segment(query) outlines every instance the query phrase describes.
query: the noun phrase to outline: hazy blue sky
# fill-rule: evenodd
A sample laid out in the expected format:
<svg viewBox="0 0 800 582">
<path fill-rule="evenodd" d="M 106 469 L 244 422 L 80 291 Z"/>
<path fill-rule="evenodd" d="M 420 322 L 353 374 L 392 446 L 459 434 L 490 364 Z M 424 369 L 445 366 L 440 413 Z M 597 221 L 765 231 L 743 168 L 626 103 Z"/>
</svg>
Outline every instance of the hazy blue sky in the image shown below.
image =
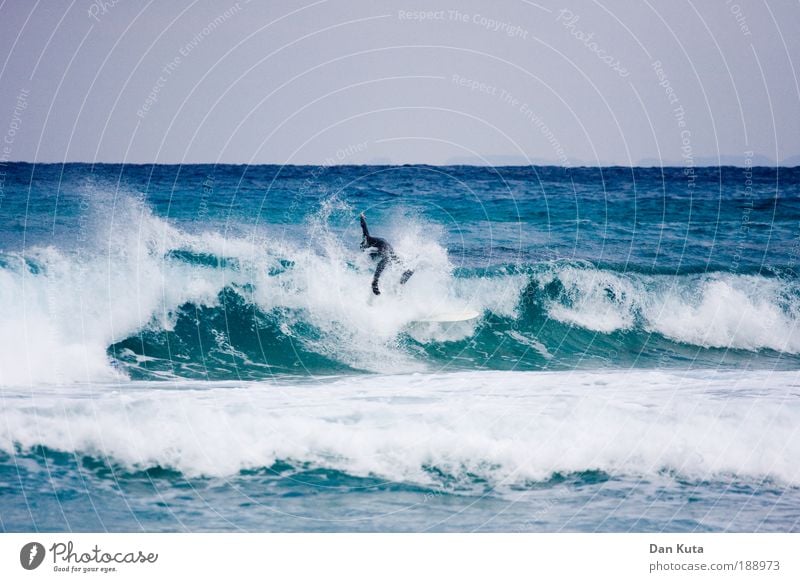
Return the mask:
<svg viewBox="0 0 800 582">
<path fill-rule="evenodd" d="M 800 3 L 796 0 L 744 0 L 591 2 L 465 1 L 308 1 L 274 2 L 86 0 L 62 1 L 5 0 L 0 6 L 0 148 L 3 159 L 49 162 L 74 161 L 284 163 L 348 163 L 549 162 L 569 165 L 743 162 L 800 164 Z"/>
</svg>

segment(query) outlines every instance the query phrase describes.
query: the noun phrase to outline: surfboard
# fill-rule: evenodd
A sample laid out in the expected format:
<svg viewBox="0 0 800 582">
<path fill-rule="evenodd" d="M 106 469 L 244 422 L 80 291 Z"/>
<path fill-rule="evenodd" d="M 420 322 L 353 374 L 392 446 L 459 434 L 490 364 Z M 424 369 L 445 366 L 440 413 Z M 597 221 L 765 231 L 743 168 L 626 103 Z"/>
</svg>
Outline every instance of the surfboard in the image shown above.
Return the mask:
<svg viewBox="0 0 800 582">
<path fill-rule="evenodd" d="M 432 314 L 420 318 L 414 321 L 416 322 L 423 323 L 450 323 L 468 321 L 476 318 L 480 315 L 479 312 L 471 309 L 464 309 L 455 311 Z"/>
</svg>

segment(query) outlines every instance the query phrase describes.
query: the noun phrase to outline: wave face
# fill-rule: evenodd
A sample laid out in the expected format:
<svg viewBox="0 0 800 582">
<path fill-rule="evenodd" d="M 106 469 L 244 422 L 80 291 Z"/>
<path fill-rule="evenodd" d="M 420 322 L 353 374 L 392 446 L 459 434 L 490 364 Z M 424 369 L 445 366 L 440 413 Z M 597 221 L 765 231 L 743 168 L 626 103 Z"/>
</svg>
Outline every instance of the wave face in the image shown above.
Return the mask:
<svg viewBox="0 0 800 582">
<path fill-rule="evenodd" d="M 794 270 L 798 247 L 793 227 L 800 213 L 797 170 L 701 170 L 698 183 L 705 188 L 687 197 L 683 174 L 673 171 L 605 169 L 564 171 L 544 168 L 313 168 L 151 167 L 35 167 L 13 164 L 7 188 L 20 194 L 0 208 L 0 382 L 6 385 L 176 378 L 215 380 L 368 372 L 428 372 L 445 369 L 554 370 L 588 367 L 793 368 L 800 362 L 800 286 Z M 374 263 L 358 249 L 357 213 L 367 210 L 374 233 L 387 237 L 414 277 L 401 288 L 399 267 L 387 269 L 380 298 L 369 292 Z M 445 325 L 415 323 L 430 313 L 475 309 L 481 316 L 472 322 Z"/>
</svg>

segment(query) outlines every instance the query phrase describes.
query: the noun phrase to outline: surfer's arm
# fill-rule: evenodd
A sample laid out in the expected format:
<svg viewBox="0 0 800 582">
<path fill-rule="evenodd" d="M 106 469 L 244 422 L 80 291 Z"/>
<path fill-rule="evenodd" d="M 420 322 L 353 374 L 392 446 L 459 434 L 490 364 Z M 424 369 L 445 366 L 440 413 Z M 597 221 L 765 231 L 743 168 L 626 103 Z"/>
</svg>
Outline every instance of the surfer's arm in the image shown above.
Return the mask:
<svg viewBox="0 0 800 582">
<path fill-rule="evenodd" d="M 360 215 L 360 222 L 362 230 L 362 240 L 360 245 L 362 249 L 367 249 L 370 245 L 370 237 L 364 213 L 362 212 Z"/>
</svg>

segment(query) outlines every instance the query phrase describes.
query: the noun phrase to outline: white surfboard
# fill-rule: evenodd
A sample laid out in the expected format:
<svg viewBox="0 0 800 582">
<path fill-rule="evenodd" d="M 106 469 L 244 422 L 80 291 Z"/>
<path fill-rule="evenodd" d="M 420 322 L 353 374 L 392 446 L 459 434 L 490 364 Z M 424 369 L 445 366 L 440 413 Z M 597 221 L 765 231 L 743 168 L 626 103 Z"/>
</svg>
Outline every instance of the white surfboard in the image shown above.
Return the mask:
<svg viewBox="0 0 800 582">
<path fill-rule="evenodd" d="M 476 318 L 480 315 L 479 312 L 471 309 L 464 309 L 455 311 L 432 314 L 420 318 L 414 321 L 416 322 L 423 323 L 446 323 L 468 321 Z"/>
</svg>

